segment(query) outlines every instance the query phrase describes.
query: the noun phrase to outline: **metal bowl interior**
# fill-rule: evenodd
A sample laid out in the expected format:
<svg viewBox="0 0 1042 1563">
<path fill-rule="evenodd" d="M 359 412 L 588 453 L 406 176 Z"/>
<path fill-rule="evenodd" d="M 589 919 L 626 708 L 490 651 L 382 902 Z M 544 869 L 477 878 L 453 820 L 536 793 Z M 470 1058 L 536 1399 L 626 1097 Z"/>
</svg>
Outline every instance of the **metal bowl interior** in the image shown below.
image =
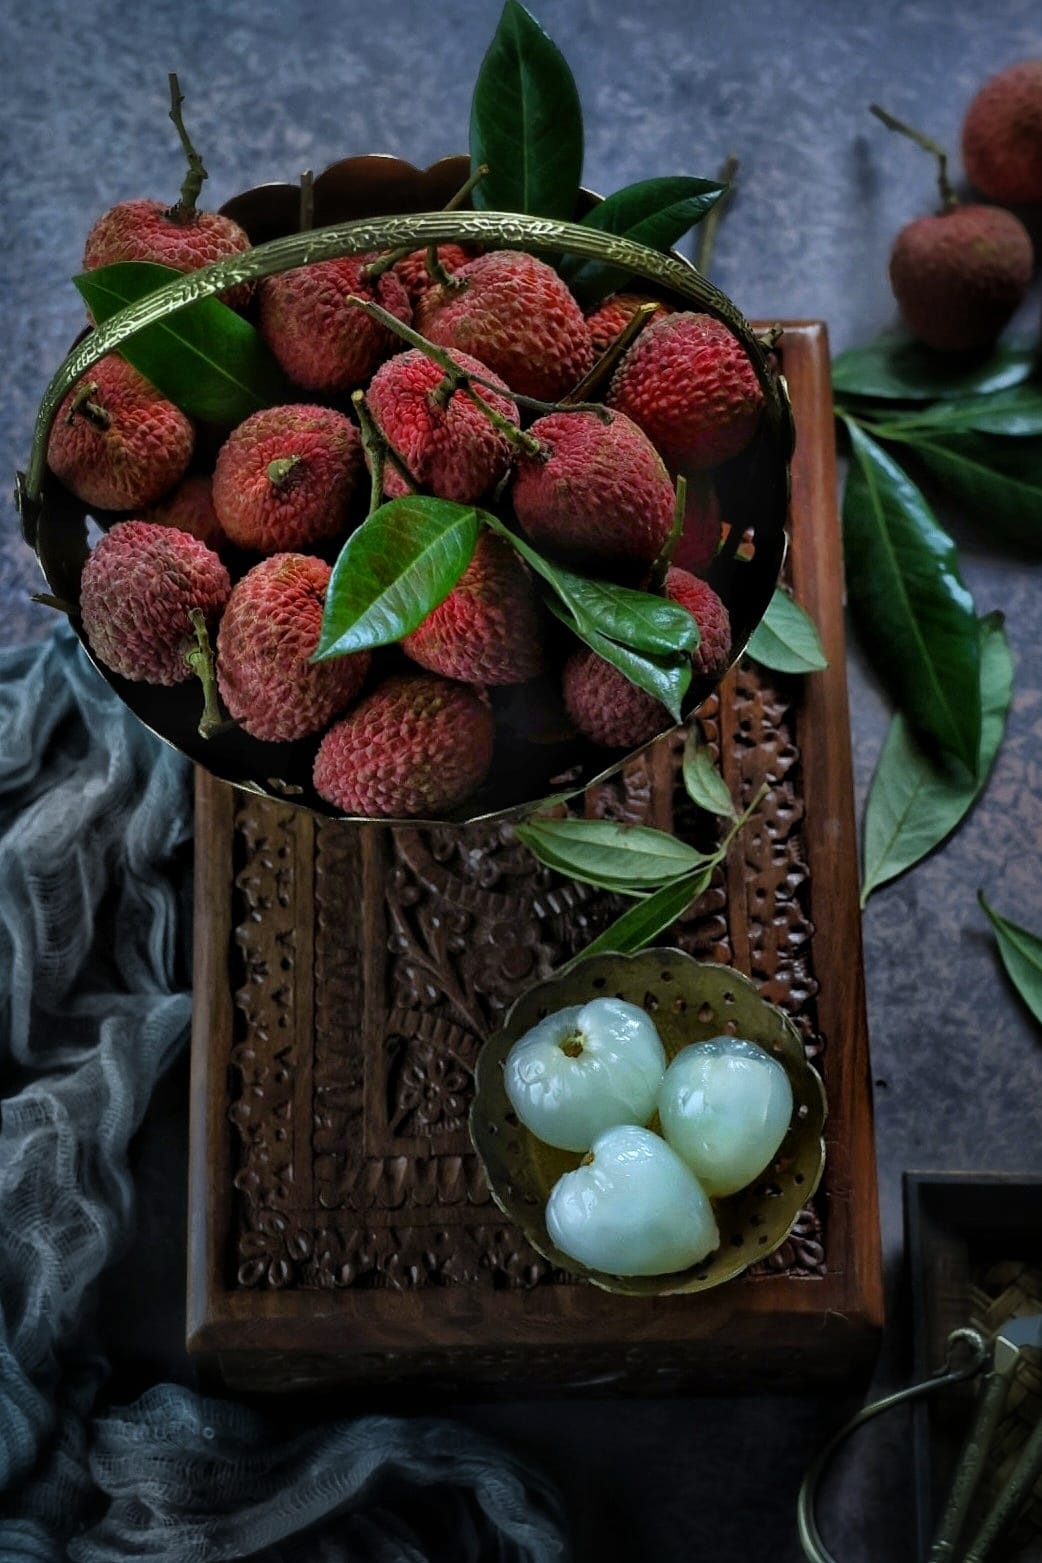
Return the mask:
<svg viewBox="0 0 1042 1563">
<path fill-rule="evenodd" d="M 603 1289 L 624 1295 L 649 1297 L 709 1290 L 731 1279 L 778 1248 L 787 1238 L 800 1212 L 819 1184 L 824 1165 L 825 1093 L 820 1077 L 807 1061 L 798 1031 L 784 1013 L 762 997 L 751 980 L 729 967 L 697 961 L 676 949 L 651 949 L 632 956 L 611 954 L 595 956 L 526 991 L 510 1010 L 500 1031 L 485 1043 L 479 1055 L 470 1124 L 472 1138 L 484 1166 L 494 1200 L 543 1257 Z M 579 1165 L 581 1154 L 557 1150 L 536 1139 L 515 1117 L 504 1087 L 504 1064 L 512 1044 L 548 1013 L 605 996 L 617 996 L 642 1007 L 653 1017 L 670 1060 L 684 1047 L 729 1033 L 761 1045 L 786 1068 L 795 1100 L 790 1125 L 774 1160 L 747 1189 L 713 1202 L 721 1239 L 718 1249 L 690 1270 L 665 1276 L 617 1277 L 586 1269 L 557 1249 L 546 1232 L 545 1203 L 557 1178 Z"/>
<path fill-rule="evenodd" d="M 758 373 L 771 388 L 776 417 L 764 419 L 750 447 L 713 474 L 722 509 L 742 547 L 721 552 L 707 576 L 729 609 L 734 662 L 769 604 L 784 558 L 792 434 L 784 388 L 743 321 L 734 318 L 749 334 L 749 350 Z M 556 680 L 548 678 L 490 692 L 497 719 L 497 743 L 492 768 L 482 787 L 447 819 L 452 823 L 518 817 L 549 796 L 581 790 L 618 769 L 632 755 L 594 745 L 574 732 L 564 710 Z M 263 743 L 234 728 L 204 741 L 197 732 L 200 698 L 194 682 L 167 689 L 127 680 L 107 669 L 93 657 L 75 618 L 74 625 L 100 674 L 151 731 L 216 776 L 248 791 L 287 801 L 327 817 L 342 817 L 312 789 L 311 770 L 318 737 L 280 744 Z M 435 213 L 466 178 L 467 159 L 453 156 L 422 170 L 394 158 L 374 155 L 342 160 L 314 181 L 315 221 L 324 226 L 394 214 Z M 78 605 L 81 570 L 90 548 L 88 510 L 47 471 L 38 502 L 23 506 L 23 530 L 37 554 L 51 593 L 69 604 Z M 299 189 L 274 183 L 242 193 L 222 208 L 244 226 L 257 246 L 296 233 Z M 694 680 L 683 707 L 687 717 L 705 700 L 717 680 Z M 212 459 L 227 430 L 201 428 L 198 448 Z M 652 278 L 640 286 L 690 309 L 698 305 Z M 439 223 L 477 224 L 474 213 L 459 213 Z M 255 561 L 245 556 L 229 560 L 234 573 Z M 95 519 L 104 527 L 121 517 L 99 513 Z M 412 819 L 379 823 L 434 823 Z M 703 287 L 692 267 L 685 270 Z"/>
</svg>

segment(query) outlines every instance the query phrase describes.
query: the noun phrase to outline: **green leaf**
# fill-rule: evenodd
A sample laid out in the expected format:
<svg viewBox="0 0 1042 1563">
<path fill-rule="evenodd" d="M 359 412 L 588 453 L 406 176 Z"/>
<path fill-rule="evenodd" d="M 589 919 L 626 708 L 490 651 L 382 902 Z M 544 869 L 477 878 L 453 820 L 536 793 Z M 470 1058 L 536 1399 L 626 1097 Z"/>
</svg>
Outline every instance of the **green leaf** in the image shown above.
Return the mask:
<svg viewBox="0 0 1042 1563">
<path fill-rule="evenodd" d="M 667 658 L 636 651 L 608 638 L 591 625 L 574 617 L 558 602 L 551 598 L 546 601 L 549 610 L 592 650 L 620 671 L 632 683 L 661 702 L 676 722 L 680 722 L 682 701 L 691 682 L 692 668 L 690 656 L 684 654 L 679 658 Z"/>
<path fill-rule="evenodd" d="M 474 508 L 436 498 L 412 495 L 388 502 L 376 510 L 347 540 L 334 566 L 327 593 L 319 641 L 312 663 L 401 640 L 447 597 L 472 558 L 478 535 L 478 514 Z"/>
<path fill-rule="evenodd" d="M 996 913 L 986 899 L 982 890 L 978 890 L 978 901 L 994 926 L 1000 955 L 1008 975 L 1035 1018 L 1042 1023 L 1042 940 L 1025 928 L 1013 923 Z"/>
<path fill-rule="evenodd" d="M 663 887 L 626 911 L 588 945 L 571 965 L 590 956 L 604 952 L 633 953 L 646 947 L 673 924 L 707 889 L 711 881 L 713 868 L 710 864 Z"/>
<path fill-rule="evenodd" d="M 189 416 L 212 422 L 239 423 L 256 411 L 292 400 L 294 394 L 273 355 L 253 326 L 216 297 L 200 299 L 159 322 L 144 327 L 120 346 L 119 353 L 166 397 Z M 73 280 L 99 326 L 123 308 L 183 276 L 170 267 L 149 262 L 119 262 L 78 275 Z"/>
<path fill-rule="evenodd" d="M 747 653 L 764 667 L 787 673 L 801 673 L 824 670 L 828 665 L 815 624 L 809 616 L 781 587 L 775 589 L 765 614 L 748 642 Z"/>
<path fill-rule="evenodd" d="M 1002 391 L 935 403 L 924 409 L 890 409 L 872 431 L 876 437 L 908 439 L 973 432 L 1003 436 L 1016 439 L 1042 435 L 1042 387 L 1034 380 Z"/>
<path fill-rule="evenodd" d="M 613 890 L 628 886 L 633 890 L 662 885 L 701 867 L 710 859 L 668 833 L 641 826 L 627 826 L 604 820 L 561 819 L 557 820 L 537 819 L 515 827 L 519 839 L 541 860 L 552 859 L 550 866 L 574 877 L 583 876 L 587 881 Z"/>
<path fill-rule="evenodd" d="M 728 787 L 716 766 L 705 742 L 698 721 L 693 721 L 685 742 L 682 771 L 684 785 L 689 796 L 696 805 L 714 815 L 734 818 L 736 812 Z"/>
<path fill-rule="evenodd" d="M 976 777 L 957 762 L 933 755 L 919 742 L 901 713 L 894 716 L 870 786 L 864 812 L 862 907 L 872 892 L 921 860 L 955 830 L 984 789 L 1001 742 L 1012 693 L 1013 665 L 1001 614 L 995 613 L 980 620 L 981 651 L 980 670 L 982 713 L 980 749 Z"/>
<path fill-rule="evenodd" d="M 885 336 L 862 348 L 850 350 L 838 356 L 832 363 L 833 390 L 842 397 L 855 396 L 886 401 L 957 399 L 969 394 L 999 392 L 1030 378 L 1037 364 L 1035 345 L 1000 344 L 986 359 L 969 365 L 959 364 L 905 337 Z"/>
<path fill-rule="evenodd" d="M 1042 549 L 1042 454 L 1036 441 L 1009 441 L 987 435 L 970 433 L 945 439 L 914 437 L 913 448 L 939 481 L 984 523 L 1019 545 L 1035 551 Z"/>
<path fill-rule="evenodd" d="M 845 561 L 848 596 L 871 660 L 892 690 L 895 702 L 918 730 L 974 771 L 978 760 L 981 724 L 979 631 L 971 597 L 960 578 L 955 545 L 936 520 L 924 498 L 899 465 L 854 423 L 847 419 L 853 457 L 847 479 L 843 507 Z"/>
<path fill-rule="evenodd" d="M 472 170 L 485 163 L 489 171 L 472 193 L 475 208 L 570 220 L 574 218 L 582 168 L 583 146 L 582 111 L 574 78 L 563 56 L 528 11 L 515 0 L 506 1 L 497 29 L 479 71 L 471 107 L 470 144 Z"/>
<path fill-rule="evenodd" d="M 689 176 L 666 176 L 628 185 L 604 199 L 582 219 L 582 226 L 625 237 L 664 253 L 669 251 L 690 228 L 702 220 L 727 188 L 718 182 Z M 589 307 L 624 285 L 633 275 L 626 269 L 567 255 L 558 269 L 583 307 Z"/>
</svg>

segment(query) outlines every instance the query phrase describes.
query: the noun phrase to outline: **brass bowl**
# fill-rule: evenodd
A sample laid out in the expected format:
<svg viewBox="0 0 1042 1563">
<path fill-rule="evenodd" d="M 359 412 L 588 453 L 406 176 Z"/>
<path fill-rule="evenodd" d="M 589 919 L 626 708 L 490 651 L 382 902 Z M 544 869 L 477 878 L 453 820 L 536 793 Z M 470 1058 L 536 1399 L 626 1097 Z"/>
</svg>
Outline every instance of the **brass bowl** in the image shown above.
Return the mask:
<svg viewBox="0 0 1042 1563">
<path fill-rule="evenodd" d="M 649 949 L 634 955 L 605 953 L 578 962 L 569 970 L 527 990 L 509 1010 L 501 1030 L 483 1045 L 478 1060 L 469 1128 L 496 1203 L 545 1259 L 605 1290 L 619 1294 L 646 1297 L 706 1291 L 733 1278 L 780 1247 L 790 1233 L 802 1208 L 818 1187 L 825 1162 L 823 1131 L 827 1110 L 822 1080 L 806 1059 L 800 1035 L 785 1013 L 764 999 L 750 979 L 725 965 L 699 962 L 675 949 Z M 775 1159 L 748 1188 L 712 1202 L 722 1240 L 716 1251 L 686 1271 L 662 1276 L 618 1277 L 591 1270 L 567 1256 L 552 1243 L 545 1225 L 545 1205 L 556 1179 L 580 1164 L 582 1154 L 558 1150 L 539 1141 L 514 1115 L 504 1087 L 504 1063 L 513 1044 L 550 1012 L 610 995 L 641 1006 L 653 1017 L 669 1060 L 685 1046 L 729 1033 L 759 1044 L 785 1067 L 793 1092 L 793 1117 Z"/>
<path fill-rule="evenodd" d="M 467 158 L 446 158 L 424 171 L 390 157 L 364 156 L 337 162 L 314 181 L 315 221 L 323 226 L 297 234 L 299 190 L 291 185 L 263 185 L 233 198 L 223 209 L 247 230 L 256 248 L 178 279 L 123 311 L 78 341 L 49 384 L 37 417 L 31 461 L 17 488 L 24 538 L 35 551 L 53 596 L 78 607 L 81 569 L 88 553 L 87 509 L 46 468 L 46 439 L 61 399 L 75 379 L 140 329 L 192 302 L 241 282 L 337 256 L 452 240 L 539 252 L 567 250 L 631 268 L 646 291 L 721 318 L 742 342 L 765 391 L 765 409 L 759 431 L 745 452 L 717 470 L 722 504 L 736 539 L 746 531 L 742 560 L 724 549 L 708 576 L 729 609 L 732 626 L 732 662 L 737 659 L 770 601 L 784 555 L 793 428 L 785 387 L 751 328 L 726 297 L 685 261 L 582 226 L 509 214 L 435 211 L 466 179 Z M 571 729 L 554 679 L 490 691 L 498 723 L 493 767 L 481 788 L 448 818 L 459 823 L 520 816 L 551 795 L 580 790 L 614 772 L 632 756 L 594 745 Z M 312 789 L 311 770 L 319 735 L 283 744 L 261 743 L 236 728 L 204 741 L 196 731 L 201 700 L 194 680 L 168 689 L 123 679 L 93 658 L 76 618 L 73 625 L 100 674 L 148 728 L 206 770 L 238 787 L 330 817 L 343 818 Z M 684 703 L 685 717 L 700 707 L 717 680 L 695 679 Z M 379 822 L 411 825 L 434 822 L 414 819 Z"/>
</svg>

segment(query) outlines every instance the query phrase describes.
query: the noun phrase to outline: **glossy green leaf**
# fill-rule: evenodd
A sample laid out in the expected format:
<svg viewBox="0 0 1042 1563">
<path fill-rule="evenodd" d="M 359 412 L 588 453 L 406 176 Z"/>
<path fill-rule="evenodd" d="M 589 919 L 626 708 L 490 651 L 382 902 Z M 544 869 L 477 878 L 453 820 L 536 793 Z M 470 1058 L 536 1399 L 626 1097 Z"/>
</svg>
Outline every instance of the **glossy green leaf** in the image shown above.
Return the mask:
<svg viewBox="0 0 1042 1563">
<path fill-rule="evenodd" d="M 727 188 L 717 181 L 685 176 L 668 176 L 648 180 L 624 187 L 606 198 L 582 218 L 582 225 L 610 234 L 623 236 L 661 252 L 669 251 L 690 228 L 701 221 Z M 582 305 L 588 307 L 625 285 L 633 275 L 622 267 L 565 255 L 559 268 L 562 276 Z"/>
<path fill-rule="evenodd" d="M 1001 344 L 986 358 L 966 366 L 904 337 L 884 336 L 872 343 L 839 355 L 832 363 L 833 390 L 841 397 L 854 396 L 886 401 L 952 399 L 1004 390 L 1030 378 L 1037 364 L 1035 344 Z"/>
<path fill-rule="evenodd" d="M 845 488 L 843 518 L 847 594 L 863 640 L 874 666 L 890 687 L 897 706 L 918 730 L 973 770 L 978 763 L 981 724 L 979 631 L 972 600 L 960 577 L 955 546 L 903 469 L 857 425 L 847 420 L 853 455 Z"/>
<path fill-rule="evenodd" d="M 935 402 L 928 407 L 905 410 L 888 409 L 882 421 L 873 427 L 873 435 L 883 438 L 927 438 L 939 434 L 944 436 L 974 432 L 1020 439 L 1042 434 L 1042 387 L 1036 379 L 1005 390 L 953 400 Z"/>
<path fill-rule="evenodd" d="M 894 716 L 870 786 L 864 813 L 862 907 L 872 892 L 921 860 L 955 830 L 984 789 L 1002 739 L 1012 693 L 1013 665 L 1001 614 L 994 613 L 980 621 L 981 648 L 980 673 L 982 720 L 977 775 L 973 775 L 961 764 L 930 752 L 918 740 L 901 713 Z"/>
<path fill-rule="evenodd" d="M 828 664 L 817 629 L 812 619 L 781 587 L 775 589 L 765 614 L 748 642 L 747 653 L 764 667 L 787 673 L 803 673 L 824 670 Z"/>
<path fill-rule="evenodd" d="M 548 853 L 554 869 L 613 890 L 629 886 L 634 891 L 658 886 L 690 873 L 707 863 L 708 858 L 669 833 L 639 826 L 626 826 L 606 820 L 565 819 L 556 820 L 536 819 L 516 827 L 518 838 L 542 861 Z"/>
<path fill-rule="evenodd" d="M 985 898 L 983 891 L 979 889 L 978 898 L 995 931 L 1000 955 L 1008 975 L 1022 998 L 1036 1019 L 1042 1023 L 1042 938 L 996 913 Z"/>
<path fill-rule="evenodd" d="M 683 754 L 682 775 L 686 791 L 696 805 L 714 815 L 724 817 L 734 817 L 736 812 L 730 792 L 713 759 L 698 722 L 694 720 L 687 735 Z"/>
<path fill-rule="evenodd" d="M 637 651 L 608 638 L 587 622 L 574 616 L 557 600 L 549 598 L 546 603 L 550 611 L 592 650 L 620 671 L 632 683 L 661 702 L 676 723 L 680 721 L 682 701 L 691 683 L 692 669 L 690 656 L 686 654 L 672 658 Z"/>
<path fill-rule="evenodd" d="M 710 864 L 666 885 L 624 912 L 583 950 L 578 960 L 603 952 L 634 953 L 653 943 L 658 936 L 670 928 L 689 906 L 703 894 L 711 882 L 713 869 Z"/>
<path fill-rule="evenodd" d="M 915 436 L 912 442 L 916 453 L 944 486 L 980 521 L 981 525 L 1032 551 L 1042 550 L 1042 444 L 1033 440 L 1007 440 L 982 434 L 969 433 L 948 438 Z"/>
<path fill-rule="evenodd" d="M 327 593 L 318 647 L 311 660 L 316 662 L 401 640 L 447 597 L 472 558 L 478 535 L 478 515 L 474 508 L 436 498 L 412 495 L 388 502 L 375 511 L 347 540 L 334 566 Z"/>
<path fill-rule="evenodd" d="M 490 170 L 472 193 L 476 209 L 513 212 L 570 220 L 574 219 L 583 159 L 583 128 L 581 107 L 575 81 L 563 56 L 529 12 L 515 0 L 506 0 L 498 26 L 479 71 L 471 107 L 470 144 L 472 170 L 485 163 Z"/>
<path fill-rule="evenodd" d="M 292 400 L 294 394 L 274 356 L 253 326 L 216 297 L 200 299 L 127 339 L 118 351 L 165 396 L 189 416 L 212 422 L 238 423 L 260 409 Z M 120 262 L 78 275 L 73 280 L 99 326 L 119 311 L 178 278 L 182 274 L 166 266 L 148 262 Z"/>
</svg>

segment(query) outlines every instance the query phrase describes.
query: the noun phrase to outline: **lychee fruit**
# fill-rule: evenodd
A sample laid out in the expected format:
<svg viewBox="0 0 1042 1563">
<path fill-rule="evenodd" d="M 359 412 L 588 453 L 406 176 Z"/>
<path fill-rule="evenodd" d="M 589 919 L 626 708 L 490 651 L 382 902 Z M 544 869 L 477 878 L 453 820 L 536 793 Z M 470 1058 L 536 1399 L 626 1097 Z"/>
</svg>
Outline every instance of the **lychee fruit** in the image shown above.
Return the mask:
<svg viewBox="0 0 1042 1563">
<path fill-rule="evenodd" d="M 956 352 L 983 348 L 992 344 L 1025 296 L 1034 269 L 1031 239 L 1018 217 L 997 207 L 958 204 L 939 214 L 921 217 L 901 228 L 894 242 L 888 267 L 891 285 L 905 322 L 916 337 L 936 350 Z"/>
<path fill-rule="evenodd" d="M 274 742 L 290 741 L 320 731 L 357 696 L 368 670 L 370 655 L 367 650 L 312 665 L 309 660 L 318 643 L 330 573 L 329 565 L 314 556 L 287 552 L 273 555 L 257 564 L 235 585 L 220 623 L 217 641 L 217 673 L 219 690 L 229 712 L 253 738 Z"/>
<path fill-rule="evenodd" d="M 688 480 L 682 533 L 674 548 L 671 561 L 673 565 L 700 576 L 709 567 L 719 547 L 722 534 L 722 522 L 716 494 L 711 481 L 705 472 L 694 472 Z"/>
<path fill-rule="evenodd" d="M 644 329 L 622 359 L 609 388 L 607 403 L 636 421 L 670 465 L 686 472 L 717 465 L 739 454 L 754 434 L 763 408 L 764 395 L 747 354 L 729 328 L 704 313 L 680 312 L 655 320 Z"/>
<path fill-rule="evenodd" d="M 610 296 L 588 313 L 586 317 L 595 353 L 598 357 L 609 348 L 639 308 L 651 301 L 637 294 L 621 292 Z M 657 306 L 655 312 L 649 319 L 648 324 L 673 312 L 670 306 L 660 301 L 655 301 Z"/>
<path fill-rule="evenodd" d="M 665 705 L 630 682 L 619 670 L 585 646 L 569 657 L 563 672 L 563 690 L 566 709 L 577 729 L 594 742 L 616 748 L 634 748 L 667 729 L 673 720 Z M 731 649 L 730 621 L 725 606 L 709 584 L 674 566 L 667 571 L 663 594 L 689 611 L 699 627 L 700 641 L 691 659 L 694 676 L 718 678 L 728 666 Z"/>
<path fill-rule="evenodd" d="M 345 528 L 348 509 L 364 467 L 359 432 L 349 418 L 333 409 L 315 405 L 297 404 L 265 409 L 251 415 L 232 432 L 218 454 L 213 483 L 213 502 L 218 518 L 229 539 L 238 546 L 265 553 L 304 550 L 337 536 Z"/>
<path fill-rule="evenodd" d="M 962 133 L 962 155 L 966 173 L 973 185 L 989 198 L 1000 203 L 1023 204 L 1042 202 L 1042 58 L 1012 64 L 985 82 L 971 102 L 965 118 Z"/>
<path fill-rule="evenodd" d="M 528 569 L 510 544 L 486 530 L 480 534 L 473 558 L 450 595 L 401 643 L 405 652 L 423 667 L 449 678 L 484 685 L 508 685 L 522 682 L 540 675 L 547 668 L 543 616 Z"/>
<path fill-rule="evenodd" d="M 420 298 L 416 310 L 416 328 L 433 343 L 472 354 L 490 367 L 514 392 L 546 400 L 559 400 L 580 381 L 593 364 L 594 352 L 587 324 L 575 299 L 551 267 L 529 254 L 496 250 L 468 262 L 455 273 L 453 288 L 433 287 Z"/>
<path fill-rule="evenodd" d="M 320 262 L 262 279 L 259 289 L 259 329 L 287 374 L 299 385 L 312 392 L 342 393 L 365 384 L 381 361 L 395 351 L 398 339 L 383 324 L 372 319 L 351 302 L 354 297 L 377 303 L 397 319 L 409 323 L 413 311 L 405 287 L 392 268 L 371 282 L 362 275 L 377 256 L 369 254 Z"/>
<path fill-rule="evenodd" d="M 437 284 L 427 267 L 427 249 L 423 248 L 414 251 L 395 263 L 393 268 L 405 287 L 411 301 L 415 305 L 419 298 Z M 437 245 L 437 259 L 444 271 L 451 275 L 457 272 L 471 258 L 461 246 L 453 243 Z"/>
<path fill-rule="evenodd" d="M 379 427 L 405 463 L 419 487 L 435 495 L 462 503 L 474 503 L 490 490 L 507 471 L 514 450 L 510 441 L 463 391 L 457 389 L 445 403 L 436 394 L 446 378 L 443 371 L 420 350 L 410 350 L 388 360 L 376 371 L 365 400 Z M 480 395 L 498 414 L 516 426 L 520 423 L 516 405 L 509 397 L 477 386 Z M 408 491 L 406 483 L 390 462 L 384 470 L 384 492 L 389 498 L 404 496 Z M 482 362 L 458 351 L 451 358 L 462 370 L 501 382 Z"/>
<path fill-rule="evenodd" d="M 173 528 L 137 520 L 117 523 L 101 538 L 82 567 L 80 605 L 83 627 L 92 651 L 105 666 L 128 679 L 163 685 L 179 684 L 194 676 L 185 656 L 197 643 L 190 613 L 198 609 L 211 627 L 228 600 L 231 584 L 226 568 L 216 554 L 201 541 Z"/>
<path fill-rule="evenodd" d="M 484 781 L 493 757 L 494 717 L 486 701 L 470 686 L 426 674 L 390 677 L 329 730 L 319 746 L 314 768 L 314 786 L 321 796 L 345 814 L 378 817 L 437 817 L 460 805 Z"/>
<path fill-rule="evenodd" d="M 182 478 L 192 454 L 195 434 L 192 422 L 122 358 L 114 354 L 102 358 L 75 383 L 60 407 L 49 437 L 48 462 L 55 475 L 86 504 L 105 510 L 127 511 L 154 503 Z"/>
<path fill-rule="evenodd" d="M 185 532 L 218 551 L 229 542 L 214 510 L 212 492 L 212 476 L 203 474 L 197 474 L 185 478 L 174 490 L 157 503 L 144 511 L 141 519 L 159 525 L 169 526 Z"/>
<path fill-rule="evenodd" d="M 141 199 L 122 202 L 99 217 L 88 234 L 83 259 L 85 271 L 119 262 L 146 261 L 162 264 L 184 273 L 250 250 L 251 239 L 235 221 L 218 213 L 166 206 L 158 201 Z M 254 286 L 245 282 L 221 295 L 223 301 L 236 308 L 246 308 Z"/>
<path fill-rule="evenodd" d="M 552 413 L 534 422 L 529 432 L 548 452 L 547 458 L 520 456 L 511 495 L 518 519 L 534 545 L 556 560 L 610 575 L 640 575 L 656 559 L 670 533 L 675 499 L 673 484 L 655 447 L 629 418 L 616 412 L 607 423 L 594 411 Z"/>
</svg>

